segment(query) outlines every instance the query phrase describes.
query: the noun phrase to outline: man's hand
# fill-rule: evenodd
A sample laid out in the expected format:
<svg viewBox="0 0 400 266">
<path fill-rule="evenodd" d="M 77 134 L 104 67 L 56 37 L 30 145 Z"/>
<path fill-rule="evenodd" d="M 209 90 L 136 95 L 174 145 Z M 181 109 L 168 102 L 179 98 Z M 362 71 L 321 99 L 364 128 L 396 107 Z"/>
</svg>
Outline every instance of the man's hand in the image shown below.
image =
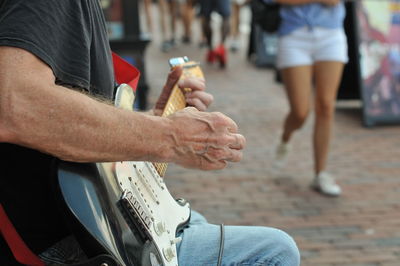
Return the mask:
<svg viewBox="0 0 400 266">
<path fill-rule="evenodd" d="M 214 113 L 200 112 L 192 107 L 188 107 L 167 117 L 173 123 L 172 128 L 171 136 L 173 140 L 173 145 L 172 150 L 174 154 L 170 155 L 170 160 L 178 164 L 188 168 L 198 168 L 204 170 L 214 170 L 224 168 L 228 162 L 239 162 L 242 158 L 242 150 L 245 145 L 245 139 L 242 135 L 238 134 L 238 127 L 234 121 L 221 113 L 213 112 Z"/>
<path fill-rule="evenodd" d="M 185 95 L 186 103 L 190 106 L 192 106 L 201 111 L 205 111 L 212 102 L 213 100 L 213 96 L 205 91 L 205 80 L 201 78 L 194 77 L 190 77 L 179 80 L 181 76 L 183 71 L 182 67 L 175 67 L 169 74 L 165 85 L 160 96 L 155 105 L 154 110 L 154 115 L 161 115 L 170 95 L 171 91 L 178 81 L 178 85 L 182 90 Z M 191 91 L 190 92 L 186 92 L 182 89 L 190 87 Z"/>
</svg>

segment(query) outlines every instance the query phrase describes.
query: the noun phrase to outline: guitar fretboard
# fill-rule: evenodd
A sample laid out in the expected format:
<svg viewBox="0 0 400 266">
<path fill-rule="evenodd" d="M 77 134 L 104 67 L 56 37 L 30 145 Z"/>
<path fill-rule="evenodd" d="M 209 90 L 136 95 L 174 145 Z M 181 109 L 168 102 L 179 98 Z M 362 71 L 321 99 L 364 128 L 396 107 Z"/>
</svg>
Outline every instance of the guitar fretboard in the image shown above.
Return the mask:
<svg viewBox="0 0 400 266">
<path fill-rule="evenodd" d="M 186 102 L 185 97 L 183 93 L 179 87 L 176 84 L 173 89 L 166 105 L 163 112 L 162 116 L 164 117 L 173 114 L 173 113 L 186 107 Z M 201 69 L 198 63 L 192 62 L 188 62 L 182 65 L 183 69 L 183 73 L 181 78 L 184 77 L 204 77 Z M 153 164 L 160 176 L 164 177 L 167 167 L 167 163 L 153 163 Z"/>
<path fill-rule="evenodd" d="M 185 96 L 177 85 L 176 84 L 172 91 L 168 101 L 162 115 L 164 117 L 168 116 L 181 109 L 185 108 L 186 104 Z M 164 176 L 167 168 L 167 163 L 153 163 L 153 164 L 157 171 L 160 176 Z"/>
</svg>

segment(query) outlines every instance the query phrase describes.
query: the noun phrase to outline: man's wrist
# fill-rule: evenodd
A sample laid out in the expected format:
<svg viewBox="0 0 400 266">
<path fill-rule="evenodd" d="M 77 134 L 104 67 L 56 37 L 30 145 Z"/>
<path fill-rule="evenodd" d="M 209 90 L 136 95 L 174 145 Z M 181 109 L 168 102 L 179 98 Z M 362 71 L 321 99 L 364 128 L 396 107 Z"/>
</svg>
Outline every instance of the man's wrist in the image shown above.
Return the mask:
<svg viewBox="0 0 400 266">
<path fill-rule="evenodd" d="M 175 156 L 175 148 L 177 144 L 176 127 L 175 122 L 167 117 L 163 117 L 165 118 L 162 118 L 162 123 L 163 137 L 162 150 L 160 150 L 161 155 L 164 161 L 169 162 L 173 161 L 173 159 Z"/>
<path fill-rule="evenodd" d="M 175 132 L 174 122 L 170 119 L 166 117 L 162 117 L 155 115 L 150 115 L 148 111 L 142 114 L 146 117 L 141 126 L 142 127 L 141 140 L 139 138 L 138 141 L 142 143 L 137 143 L 141 148 L 139 152 L 144 155 L 143 161 L 159 162 L 171 162 L 174 155 L 174 148 L 175 142 L 174 138 Z"/>
</svg>

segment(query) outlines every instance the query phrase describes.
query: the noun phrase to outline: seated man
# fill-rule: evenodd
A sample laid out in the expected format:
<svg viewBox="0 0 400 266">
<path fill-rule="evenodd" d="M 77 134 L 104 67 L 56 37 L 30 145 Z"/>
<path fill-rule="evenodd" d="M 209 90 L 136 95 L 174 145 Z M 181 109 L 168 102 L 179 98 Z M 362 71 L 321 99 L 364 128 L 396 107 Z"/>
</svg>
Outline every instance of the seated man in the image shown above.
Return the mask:
<svg viewBox="0 0 400 266">
<path fill-rule="evenodd" d="M 32 1 L 18 0 L 0 0 L 0 153 L 1 157 L 0 202 L 19 234 L 35 254 L 41 254 L 46 264 L 76 263 L 80 256 L 79 246 L 62 250 L 50 258 L 43 256 L 50 247 L 71 235 L 63 215 L 54 200 L 50 177 L 51 164 L 54 158 L 75 162 L 106 162 L 131 161 L 173 162 L 184 167 L 210 170 L 223 168 L 230 162 L 240 162 L 245 141 L 234 122 L 223 114 L 203 112 L 212 101 L 212 96 L 205 92 L 205 83 L 203 79 L 190 78 L 180 81 L 179 87 L 193 89 L 186 96 L 187 105 L 193 105 L 166 117 L 157 116 L 165 105 L 165 100 L 182 73 L 182 67 L 171 71 L 153 113 L 139 113 L 116 108 L 99 99 L 112 99 L 115 84 L 110 50 L 105 28 L 105 22 L 98 0 L 74 1 L 39 0 Z M 224 245 L 222 260 L 223 265 L 239 264 L 280 265 L 294 266 L 299 264 L 299 252 L 292 238 L 280 230 L 263 227 L 225 226 Z M 218 247 L 220 243 L 220 227 L 207 223 L 203 217 L 193 211 L 189 225 L 179 233 L 183 240 L 178 245 L 178 257 L 180 265 L 216 265 L 218 260 Z M 0 265 L 18 265 L 12 255 L 6 242 L 0 236 Z"/>
</svg>

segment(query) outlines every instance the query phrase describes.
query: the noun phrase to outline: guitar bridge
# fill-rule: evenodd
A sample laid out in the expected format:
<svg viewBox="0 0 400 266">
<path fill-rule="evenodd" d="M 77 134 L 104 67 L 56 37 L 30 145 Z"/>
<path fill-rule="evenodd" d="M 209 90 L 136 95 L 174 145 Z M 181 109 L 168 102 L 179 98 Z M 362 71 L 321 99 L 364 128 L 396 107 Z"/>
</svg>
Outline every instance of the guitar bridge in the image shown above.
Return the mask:
<svg viewBox="0 0 400 266">
<path fill-rule="evenodd" d="M 118 203 L 118 205 L 129 227 L 131 228 L 132 232 L 137 233 L 143 242 L 147 240 L 152 240 L 152 237 L 150 233 L 150 228 L 153 223 L 153 218 L 149 215 L 145 209 L 143 209 L 139 201 L 135 197 L 132 192 L 128 192 L 125 190 Z"/>
</svg>

